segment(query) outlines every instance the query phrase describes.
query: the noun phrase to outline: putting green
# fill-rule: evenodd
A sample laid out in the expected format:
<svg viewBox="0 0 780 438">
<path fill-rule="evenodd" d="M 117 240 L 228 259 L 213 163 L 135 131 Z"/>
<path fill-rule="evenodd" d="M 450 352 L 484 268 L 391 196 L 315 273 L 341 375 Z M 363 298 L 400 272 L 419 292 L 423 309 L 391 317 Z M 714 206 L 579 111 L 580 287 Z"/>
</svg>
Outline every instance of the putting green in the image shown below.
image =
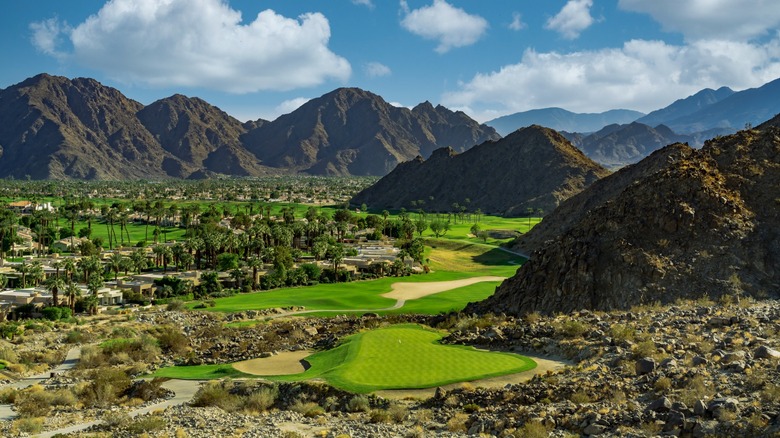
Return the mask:
<svg viewBox="0 0 780 438">
<path fill-rule="evenodd" d="M 305 372 L 297 375 L 273 377 L 277 380 L 304 380 L 314 378 L 323 378 L 334 386 L 355 392 L 362 393 L 383 389 L 405 389 L 428 388 L 453 383 L 476 380 L 530 370 L 536 367 L 536 363 L 529 358 L 513 354 L 480 351 L 471 347 L 443 345 L 437 343 L 443 335 L 433 330 L 410 324 L 393 326 L 361 333 L 345 338 L 341 345 L 331 350 L 314 354 L 306 359 L 312 367 Z"/>
</svg>

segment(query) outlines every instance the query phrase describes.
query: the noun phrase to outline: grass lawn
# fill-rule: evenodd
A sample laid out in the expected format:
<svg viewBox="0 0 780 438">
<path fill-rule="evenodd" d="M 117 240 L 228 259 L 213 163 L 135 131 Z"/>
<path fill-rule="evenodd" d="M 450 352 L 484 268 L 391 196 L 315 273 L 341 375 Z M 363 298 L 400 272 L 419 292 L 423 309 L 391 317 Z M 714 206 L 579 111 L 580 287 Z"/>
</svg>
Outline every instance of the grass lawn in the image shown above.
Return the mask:
<svg viewBox="0 0 780 438">
<path fill-rule="evenodd" d="M 460 311 L 470 302 L 482 301 L 494 293 L 495 289 L 501 282 L 494 281 L 492 282 L 482 282 L 459 288 L 454 289 L 414 300 L 408 300 L 402 308 L 390 311 L 378 312 L 380 314 L 422 314 L 435 315 L 443 312 Z"/>
<path fill-rule="evenodd" d="M 360 333 L 345 338 L 340 345 L 333 349 L 313 354 L 306 359 L 312 367 L 300 374 L 283 376 L 264 376 L 276 381 L 301 381 L 316 378 L 322 378 L 332 385 L 355 393 L 365 393 L 385 389 L 410 389 L 427 388 L 454 383 L 476 380 L 530 370 L 536 367 L 536 363 L 531 359 L 516 354 L 480 351 L 471 347 L 443 345 L 438 343 L 442 336 L 439 332 L 413 324 L 403 324 Z M 227 377 L 252 377 L 234 369 L 230 364 L 218 365 L 186 366 L 163 368 L 151 373 L 151 377 L 206 380 Z"/>
<path fill-rule="evenodd" d="M 392 284 L 398 282 L 426 282 L 455 280 L 479 276 L 493 276 L 508 277 L 513 275 L 522 262 L 521 258 L 485 244 L 445 240 L 432 240 L 428 243 L 433 246 L 426 255 L 434 272 L 404 277 L 387 277 L 375 280 L 279 289 L 215 299 L 216 306 L 205 310 L 224 312 L 233 312 L 280 307 L 303 306 L 310 310 L 340 310 L 353 309 L 356 313 L 387 308 L 395 304 L 395 300 L 381 297 L 384 293 L 390 292 Z M 397 312 L 412 313 L 407 308 L 430 314 L 462 309 L 468 302 L 482 299 L 493 293 L 497 282 L 483 282 L 464 288 L 437 294 L 416 301 L 407 301 L 406 306 Z M 189 303 L 190 308 L 194 308 L 198 303 Z"/>
<path fill-rule="evenodd" d="M 230 364 L 220 364 L 216 365 L 180 366 L 161 368 L 148 375 L 151 377 L 160 377 L 190 380 L 209 380 L 225 378 L 245 378 L 254 376 L 243 373 L 237 370 Z"/>
<path fill-rule="evenodd" d="M 293 381 L 322 378 L 334 386 L 357 393 L 364 393 L 384 389 L 405 389 L 426 388 L 453 383 L 468 381 L 525 371 L 535 368 L 536 364 L 533 360 L 514 354 L 479 351 L 470 347 L 442 345 L 438 343 L 442 336 L 438 332 L 414 324 L 393 326 L 348 336 L 337 348 L 315 354 L 306 359 L 312 366 L 306 372 L 297 375 L 272 377 L 274 380 Z"/>
<path fill-rule="evenodd" d="M 147 233 L 147 228 L 145 224 L 138 224 L 130 222 L 127 227 L 130 234 L 130 241 L 128 244 L 126 234 L 123 240 L 126 246 L 135 246 L 139 241 L 146 240 L 148 245 L 153 244 L 154 240 L 153 234 L 155 226 L 151 223 L 148 228 L 148 240 L 146 239 Z M 181 241 L 184 240 L 185 229 L 177 227 L 161 227 L 161 231 L 158 242 L 163 242 L 166 237 L 169 240 Z M 100 237 L 103 239 L 104 247 L 108 249 L 108 229 L 105 223 L 98 220 L 92 220 L 92 233 L 91 238 Z M 76 233 L 82 228 L 87 228 L 88 225 L 86 221 L 76 221 L 74 226 Z M 60 220 L 60 227 L 69 228 L 71 225 L 64 220 Z M 113 226 L 118 239 L 119 237 L 120 228 L 118 223 Z"/>
</svg>

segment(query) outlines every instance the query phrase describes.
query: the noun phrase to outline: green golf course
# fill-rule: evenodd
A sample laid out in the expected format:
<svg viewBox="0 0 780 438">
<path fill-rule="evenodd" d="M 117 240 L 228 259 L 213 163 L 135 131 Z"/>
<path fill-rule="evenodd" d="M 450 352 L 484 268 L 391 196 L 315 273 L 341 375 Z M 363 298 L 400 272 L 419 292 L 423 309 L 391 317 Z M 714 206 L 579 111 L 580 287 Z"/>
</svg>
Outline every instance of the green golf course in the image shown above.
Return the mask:
<svg viewBox="0 0 780 438">
<path fill-rule="evenodd" d="M 310 367 L 304 373 L 284 376 L 263 376 L 272 380 L 285 381 L 299 381 L 319 378 L 336 387 L 356 393 L 365 393 L 386 389 L 412 389 L 427 388 L 460 382 L 470 381 L 527 371 L 536 367 L 536 363 L 529 358 L 509 353 L 479 351 L 471 347 L 439 344 L 441 333 L 415 324 L 401 324 L 360 333 L 347 337 L 335 348 L 313 354 L 306 359 Z M 224 365 L 161 368 L 151 376 L 187 379 L 210 379 L 224 377 L 246 377 L 250 376 Z"/>
</svg>

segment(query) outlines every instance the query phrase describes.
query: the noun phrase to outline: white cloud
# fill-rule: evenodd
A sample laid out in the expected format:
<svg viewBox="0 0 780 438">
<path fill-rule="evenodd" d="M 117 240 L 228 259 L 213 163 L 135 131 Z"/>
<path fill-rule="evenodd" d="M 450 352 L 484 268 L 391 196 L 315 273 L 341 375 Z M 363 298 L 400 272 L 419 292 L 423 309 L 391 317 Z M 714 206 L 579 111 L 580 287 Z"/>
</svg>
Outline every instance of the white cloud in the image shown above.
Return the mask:
<svg viewBox="0 0 780 438">
<path fill-rule="evenodd" d="M 310 98 L 300 97 L 286 100 L 279 104 L 274 110 L 274 114 L 278 115 L 287 114 L 292 112 L 299 108 L 304 104 L 311 100 Z"/>
<path fill-rule="evenodd" d="M 559 13 L 547 21 L 545 28 L 559 32 L 565 39 L 576 39 L 580 33 L 589 27 L 594 23 L 594 19 L 590 14 L 590 9 L 593 4 L 592 0 L 569 0 Z"/>
<path fill-rule="evenodd" d="M 251 23 L 242 24 L 241 13 L 232 9 L 223 0 L 111 0 L 97 13 L 67 33 L 74 48 L 67 58 L 84 66 L 104 71 L 116 80 L 149 84 L 155 86 L 182 86 L 201 87 L 237 93 L 265 90 L 285 90 L 318 85 L 330 79 L 346 81 L 351 73 L 350 63 L 327 48 L 331 30 L 328 21 L 321 13 L 306 13 L 295 19 L 284 17 L 271 10 L 262 11 Z M 34 23 L 39 35 L 45 35 L 44 29 L 57 29 L 50 24 Z M 38 48 L 44 50 L 51 38 L 36 38 Z"/>
<path fill-rule="evenodd" d="M 370 77 L 379 77 L 388 76 L 392 73 L 390 68 L 385 65 L 378 62 L 368 62 L 364 67 L 366 74 Z"/>
<path fill-rule="evenodd" d="M 626 42 L 622 47 L 569 53 L 525 51 L 519 63 L 505 66 L 494 72 L 477 74 L 471 81 L 459 84 L 459 90 L 447 93 L 441 99 L 449 108 L 460 109 L 482 121 L 501 115 L 536 108 L 556 106 L 579 112 L 597 112 L 618 108 L 650 111 L 668 105 L 677 99 L 694 93 L 706 87 L 716 88 L 725 85 L 737 89 L 759 86 L 780 76 L 780 36 L 764 45 L 712 40 L 700 41 L 687 45 L 671 45 L 661 41 L 634 40 Z"/>
<path fill-rule="evenodd" d="M 57 47 L 60 43 L 61 35 L 70 31 L 69 27 L 66 23 L 62 23 L 56 18 L 52 18 L 41 22 L 31 23 L 29 27 L 32 32 L 31 41 L 36 48 L 45 54 L 58 57 L 63 54 L 58 51 Z"/>
<path fill-rule="evenodd" d="M 480 16 L 469 14 L 462 9 L 454 7 L 444 0 L 434 0 L 432 5 L 413 10 L 409 10 L 407 3 L 402 0 L 401 5 L 405 15 L 401 21 L 402 27 L 414 34 L 427 39 L 437 40 L 439 44 L 434 51 L 441 53 L 445 53 L 454 48 L 467 46 L 476 43 L 484 34 L 488 27 L 488 22 Z"/>
<path fill-rule="evenodd" d="M 353 3 L 357 5 L 360 5 L 368 7 L 372 9 L 374 8 L 374 5 L 372 0 L 352 0 Z"/>
<path fill-rule="evenodd" d="M 780 25 L 780 8 L 776 0 L 651 0 L 619 0 L 619 7 L 625 10 L 649 14 L 668 31 L 682 33 L 688 40 L 707 39 L 733 39 L 746 40 L 766 34 Z"/>
<path fill-rule="evenodd" d="M 513 19 L 511 23 L 508 25 L 509 29 L 517 31 L 524 29 L 527 25 L 523 22 L 522 21 L 522 17 L 520 13 L 514 11 L 513 15 Z"/>
</svg>

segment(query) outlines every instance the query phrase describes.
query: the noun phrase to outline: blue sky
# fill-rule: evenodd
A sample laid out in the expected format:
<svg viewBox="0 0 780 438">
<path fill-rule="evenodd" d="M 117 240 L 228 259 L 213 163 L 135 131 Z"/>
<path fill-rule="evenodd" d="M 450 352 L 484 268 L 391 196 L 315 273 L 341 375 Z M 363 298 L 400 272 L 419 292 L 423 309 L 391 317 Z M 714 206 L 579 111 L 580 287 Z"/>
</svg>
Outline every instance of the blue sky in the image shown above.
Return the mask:
<svg viewBox="0 0 780 438">
<path fill-rule="evenodd" d="M 144 104 L 178 93 L 205 99 L 242 121 L 260 118 L 273 119 L 306 101 L 342 86 L 359 87 L 378 94 L 391 103 L 410 107 L 426 100 L 464 111 L 481 122 L 518 111 L 555 106 L 578 112 L 598 112 L 621 107 L 648 112 L 707 87 L 729 86 L 737 90 L 759 86 L 780 76 L 780 6 L 773 0 L 328 0 L 29 0 L 3 2 L 0 26 L 3 67 L 0 71 L 0 87 L 7 87 L 42 72 L 69 77 L 91 77 Z"/>
</svg>

